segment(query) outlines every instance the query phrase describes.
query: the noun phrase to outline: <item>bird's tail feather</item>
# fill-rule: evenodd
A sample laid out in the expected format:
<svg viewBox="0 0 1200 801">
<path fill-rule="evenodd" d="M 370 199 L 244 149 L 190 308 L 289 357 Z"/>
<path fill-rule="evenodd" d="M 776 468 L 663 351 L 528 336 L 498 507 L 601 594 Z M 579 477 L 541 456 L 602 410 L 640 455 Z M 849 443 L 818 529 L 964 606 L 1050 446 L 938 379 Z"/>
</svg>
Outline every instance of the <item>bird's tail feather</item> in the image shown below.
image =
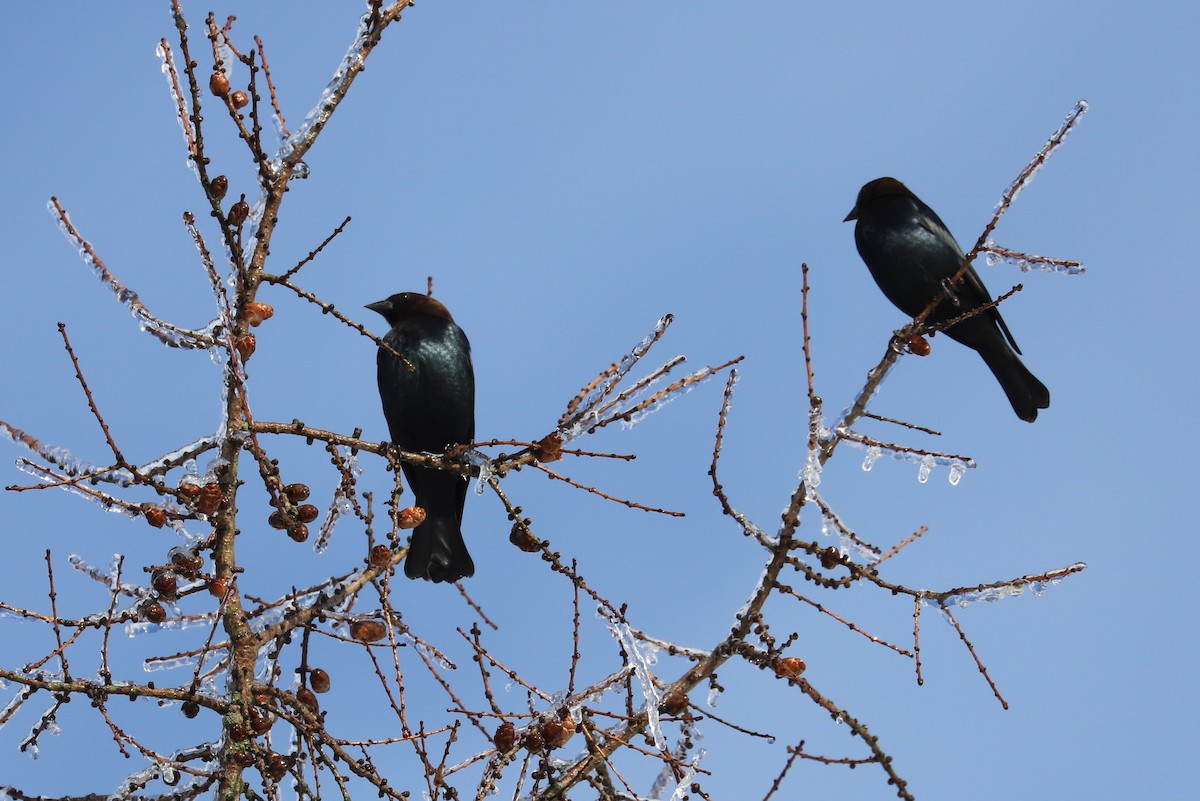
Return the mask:
<svg viewBox="0 0 1200 801">
<path fill-rule="evenodd" d="M 435 582 L 454 582 L 474 574 L 475 567 L 462 536 L 459 523 L 451 517 L 430 515 L 423 523 L 414 530 L 404 568 L 406 576 L 410 578 L 422 578 Z"/>
<path fill-rule="evenodd" d="M 1036 420 L 1039 409 L 1048 408 L 1050 401 L 1049 390 L 1025 366 L 1012 350 L 1006 347 L 1002 349 L 981 350 L 980 354 L 1002 387 L 1017 416 L 1024 421 L 1031 422 Z"/>
</svg>

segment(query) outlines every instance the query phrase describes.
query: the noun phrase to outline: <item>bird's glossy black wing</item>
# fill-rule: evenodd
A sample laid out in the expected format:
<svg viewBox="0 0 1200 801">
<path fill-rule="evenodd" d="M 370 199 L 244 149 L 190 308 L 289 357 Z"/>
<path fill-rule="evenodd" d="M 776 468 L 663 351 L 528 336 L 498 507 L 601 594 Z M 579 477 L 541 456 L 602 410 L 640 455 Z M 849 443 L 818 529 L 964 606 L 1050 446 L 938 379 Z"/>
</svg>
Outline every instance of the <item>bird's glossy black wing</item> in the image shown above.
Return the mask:
<svg viewBox="0 0 1200 801">
<path fill-rule="evenodd" d="M 400 358 L 381 347 L 377 358 L 379 388 L 392 441 L 405 450 L 441 452 L 449 445 L 469 443 L 474 438 L 474 380 L 468 343 L 460 328 L 446 321 L 434 320 L 432 325 L 426 320 L 418 331 L 402 324 L 390 332 L 383 340 L 404 357 Z"/>
<path fill-rule="evenodd" d="M 918 201 L 917 221 L 920 226 L 949 248 L 957 257 L 959 261 L 955 273 L 966 256 L 960 246 L 947 227 L 933 210 L 922 202 Z M 973 266 L 967 269 L 956 291 L 961 298 L 964 311 L 991 301 L 993 298 Z M 1012 348 L 1020 355 L 1021 352 L 998 309 L 994 307 L 985 314 L 996 323 Z"/>
</svg>

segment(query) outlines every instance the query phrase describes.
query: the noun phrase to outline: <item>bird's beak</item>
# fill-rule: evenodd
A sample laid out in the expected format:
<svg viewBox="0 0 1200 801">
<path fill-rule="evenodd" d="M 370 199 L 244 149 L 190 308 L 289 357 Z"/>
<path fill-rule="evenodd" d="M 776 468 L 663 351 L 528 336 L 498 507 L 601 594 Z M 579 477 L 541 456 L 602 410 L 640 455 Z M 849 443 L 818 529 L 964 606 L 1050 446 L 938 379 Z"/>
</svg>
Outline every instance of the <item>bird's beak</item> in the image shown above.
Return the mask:
<svg viewBox="0 0 1200 801">
<path fill-rule="evenodd" d="M 858 210 L 856 205 L 848 214 L 844 219 L 843 222 L 846 222 L 858 219 Z"/>
<path fill-rule="evenodd" d="M 385 317 L 389 314 L 392 308 L 390 301 L 386 300 L 383 300 L 366 305 L 365 307 L 380 314 Z"/>
</svg>

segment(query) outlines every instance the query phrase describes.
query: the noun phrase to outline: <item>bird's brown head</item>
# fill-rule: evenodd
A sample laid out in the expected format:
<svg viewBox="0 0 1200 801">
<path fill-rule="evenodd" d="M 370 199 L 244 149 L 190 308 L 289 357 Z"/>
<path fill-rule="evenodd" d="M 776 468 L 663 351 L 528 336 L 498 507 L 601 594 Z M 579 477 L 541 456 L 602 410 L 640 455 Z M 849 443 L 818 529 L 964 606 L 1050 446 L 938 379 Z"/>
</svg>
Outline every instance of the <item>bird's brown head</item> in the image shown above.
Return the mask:
<svg viewBox="0 0 1200 801">
<path fill-rule="evenodd" d="M 844 222 L 858 219 L 861 212 L 876 199 L 887 196 L 915 197 L 911 191 L 902 183 L 896 179 L 889 177 L 882 177 L 869 182 L 862 187 L 858 194 L 855 206 L 845 218 Z"/>
<path fill-rule="evenodd" d="M 382 315 L 390 326 L 394 326 L 403 320 L 418 316 L 439 317 L 453 322 L 453 318 L 447 308 L 441 302 L 426 294 L 411 292 L 404 292 L 395 294 L 384 300 L 369 304 L 365 307 Z"/>
</svg>

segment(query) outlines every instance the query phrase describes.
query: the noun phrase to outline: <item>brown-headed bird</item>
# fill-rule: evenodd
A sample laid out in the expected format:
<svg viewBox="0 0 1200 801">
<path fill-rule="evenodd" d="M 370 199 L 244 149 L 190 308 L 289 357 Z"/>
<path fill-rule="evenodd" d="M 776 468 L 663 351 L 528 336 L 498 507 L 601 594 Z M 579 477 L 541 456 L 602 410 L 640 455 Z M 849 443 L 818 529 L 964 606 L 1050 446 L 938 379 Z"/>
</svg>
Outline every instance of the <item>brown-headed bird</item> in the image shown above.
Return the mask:
<svg viewBox="0 0 1200 801">
<path fill-rule="evenodd" d="M 964 262 L 964 253 L 941 219 L 900 181 L 886 176 L 864 184 L 846 221 L 856 220 L 855 239 L 858 251 L 884 295 L 905 314 L 916 318 L 945 287 Z M 978 352 L 997 379 L 1018 417 L 1032 423 L 1040 410 L 1049 406 L 1049 391 L 1019 360 L 1020 350 L 996 306 L 945 328 L 945 334 Z M 968 267 L 961 282 L 952 288 L 925 321 L 936 326 L 993 300 L 973 267 Z"/>
<path fill-rule="evenodd" d="M 365 307 L 382 315 L 392 328 L 382 340 L 401 357 L 381 346 L 377 353 L 378 387 L 392 443 L 405 451 L 443 453 L 449 446 L 470 443 L 474 437 L 474 377 L 468 339 L 442 303 L 424 294 L 403 292 Z M 426 518 L 413 532 L 404 570 L 407 576 L 439 582 L 454 582 L 474 574 L 474 565 L 462 537 L 461 522 L 469 481 L 458 473 L 403 463 L 402 469 L 417 504 L 425 510 Z"/>
</svg>

